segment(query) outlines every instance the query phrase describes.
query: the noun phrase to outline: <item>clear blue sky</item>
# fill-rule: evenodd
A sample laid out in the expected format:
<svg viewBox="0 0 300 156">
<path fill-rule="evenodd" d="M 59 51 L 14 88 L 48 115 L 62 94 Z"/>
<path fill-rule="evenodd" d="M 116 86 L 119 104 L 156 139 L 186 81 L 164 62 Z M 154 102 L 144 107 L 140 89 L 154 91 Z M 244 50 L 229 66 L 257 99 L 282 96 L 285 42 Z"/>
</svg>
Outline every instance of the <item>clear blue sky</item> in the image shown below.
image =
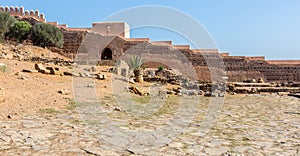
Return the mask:
<svg viewBox="0 0 300 156">
<path fill-rule="evenodd" d="M 69 25 L 69 27 L 91 27 L 91 22 L 100 21 L 114 13 L 127 8 L 144 5 L 155 5 L 172 7 L 182 11 L 190 15 L 200 22 L 210 33 L 216 42 L 220 50 L 230 52 L 231 55 L 239 55 L 256 56 L 263 55 L 270 59 L 296 59 L 300 60 L 300 0 L 208 0 L 189 0 L 191 1 L 167 0 L 112 0 L 107 1 L 93 0 L 78 1 L 72 0 L 0 0 L 0 6 L 23 6 L 29 10 L 39 10 L 45 14 L 47 21 L 57 21 L 62 24 L 64 23 Z M 154 31 L 147 28 L 138 30 L 132 32 L 132 37 L 149 37 L 153 40 L 173 40 L 173 44 L 185 44 L 185 40 L 175 35 L 170 35 L 163 31 Z"/>
</svg>

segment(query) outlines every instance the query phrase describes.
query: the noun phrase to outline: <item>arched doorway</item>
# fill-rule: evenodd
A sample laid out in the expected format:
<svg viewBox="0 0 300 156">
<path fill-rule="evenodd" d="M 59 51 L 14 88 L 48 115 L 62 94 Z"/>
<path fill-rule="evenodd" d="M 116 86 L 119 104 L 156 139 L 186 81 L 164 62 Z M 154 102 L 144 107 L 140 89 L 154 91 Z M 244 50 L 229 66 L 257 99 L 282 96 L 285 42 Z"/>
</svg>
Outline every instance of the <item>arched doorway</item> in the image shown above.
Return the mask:
<svg viewBox="0 0 300 156">
<path fill-rule="evenodd" d="M 101 60 L 112 60 L 112 50 L 110 48 L 106 48 L 102 51 L 101 56 Z"/>
</svg>

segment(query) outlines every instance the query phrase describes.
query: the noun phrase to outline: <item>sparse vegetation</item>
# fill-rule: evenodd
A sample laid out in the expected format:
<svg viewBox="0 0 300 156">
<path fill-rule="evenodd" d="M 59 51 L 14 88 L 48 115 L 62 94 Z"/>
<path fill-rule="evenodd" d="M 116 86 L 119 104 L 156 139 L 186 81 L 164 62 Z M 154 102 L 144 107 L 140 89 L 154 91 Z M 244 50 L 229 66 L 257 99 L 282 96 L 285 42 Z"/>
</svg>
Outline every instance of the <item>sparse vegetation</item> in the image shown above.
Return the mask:
<svg viewBox="0 0 300 156">
<path fill-rule="evenodd" d="M 47 114 L 55 114 L 59 112 L 53 108 L 44 108 L 46 109 L 42 109 L 38 110 L 42 113 Z"/>
<path fill-rule="evenodd" d="M 68 105 L 66 107 L 67 110 L 74 111 L 76 107 L 76 104 L 74 100 L 69 98 L 65 98 L 68 100 Z"/>
<path fill-rule="evenodd" d="M 150 96 L 132 96 L 133 100 L 138 103 L 141 104 L 146 104 L 150 102 L 151 98 Z"/>
<path fill-rule="evenodd" d="M 32 27 L 31 35 L 31 39 L 34 44 L 40 46 L 45 47 L 50 46 L 54 46 L 60 48 L 64 47 L 63 46 L 63 35 L 61 31 L 56 27 L 52 25 L 43 23 L 38 23 Z"/>
<path fill-rule="evenodd" d="M 103 100 L 108 100 L 109 101 L 113 99 L 109 96 L 105 96 L 104 95 Z"/>
</svg>

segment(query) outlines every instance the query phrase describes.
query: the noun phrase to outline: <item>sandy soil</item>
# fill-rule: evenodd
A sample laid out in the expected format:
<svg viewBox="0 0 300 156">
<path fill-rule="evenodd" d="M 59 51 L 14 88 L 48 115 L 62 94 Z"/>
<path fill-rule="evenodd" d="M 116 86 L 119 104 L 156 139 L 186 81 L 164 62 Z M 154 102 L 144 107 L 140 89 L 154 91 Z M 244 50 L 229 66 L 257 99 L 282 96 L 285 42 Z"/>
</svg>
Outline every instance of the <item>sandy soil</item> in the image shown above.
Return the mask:
<svg viewBox="0 0 300 156">
<path fill-rule="evenodd" d="M 51 108 L 60 109 L 64 109 L 68 102 L 67 98 L 72 98 L 72 95 L 63 95 L 58 93 L 59 90 L 64 89 L 71 90 L 72 77 L 66 76 L 51 75 L 47 75 L 39 73 L 26 73 L 20 72 L 24 69 L 34 69 L 34 63 L 21 61 L 11 60 L 0 60 L 1 63 L 5 63 L 8 67 L 8 71 L 4 73 L 0 73 L 0 86 L 5 93 L 5 101 L 0 103 L 0 118 L 5 119 L 9 116 L 16 118 L 30 114 L 35 113 L 41 109 Z"/>
</svg>

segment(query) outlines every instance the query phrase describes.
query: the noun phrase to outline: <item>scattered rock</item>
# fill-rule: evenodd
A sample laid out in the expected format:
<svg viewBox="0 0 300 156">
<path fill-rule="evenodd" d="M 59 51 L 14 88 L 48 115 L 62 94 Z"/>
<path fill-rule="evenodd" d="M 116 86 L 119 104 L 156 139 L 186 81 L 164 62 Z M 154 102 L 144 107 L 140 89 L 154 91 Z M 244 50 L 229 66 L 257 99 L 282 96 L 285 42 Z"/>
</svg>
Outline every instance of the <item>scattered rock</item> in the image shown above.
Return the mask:
<svg viewBox="0 0 300 156">
<path fill-rule="evenodd" d="M 41 73 L 46 74 L 50 74 L 51 73 L 50 70 L 46 69 L 44 70 L 40 70 Z"/>
<path fill-rule="evenodd" d="M 91 68 L 92 72 L 96 72 L 97 71 L 95 66 L 92 66 Z"/>
<path fill-rule="evenodd" d="M 212 92 L 207 91 L 207 92 L 204 93 L 204 96 L 209 97 L 213 96 Z"/>
<path fill-rule="evenodd" d="M 7 117 L 8 119 L 12 119 L 13 118 L 12 115 L 7 115 Z"/>
<path fill-rule="evenodd" d="M 204 91 L 202 90 L 201 89 L 198 93 L 198 95 L 204 95 Z"/>
<path fill-rule="evenodd" d="M 134 84 L 135 82 L 133 78 L 129 78 L 129 81 L 127 81 L 131 84 Z"/>
<path fill-rule="evenodd" d="M 184 90 L 183 89 L 182 94 L 189 95 L 198 95 L 198 92 L 194 90 Z"/>
<path fill-rule="evenodd" d="M 38 70 L 35 70 L 23 69 L 22 72 L 31 73 L 38 73 Z"/>
<path fill-rule="evenodd" d="M 70 95 L 71 93 L 71 91 L 66 89 L 62 89 L 59 91 L 57 92 L 63 95 Z"/>
<path fill-rule="evenodd" d="M 68 72 L 66 71 L 62 73 L 66 76 L 73 76 L 73 73 L 72 72 Z"/>
<path fill-rule="evenodd" d="M 94 88 L 94 85 L 92 84 L 88 84 L 87 87 L 92 88 Z"/>
<path fill-rule="evenodd" d="M 98 77 L 96 78 L 102 80 L 107 79 L 107 76 L 103 74 L 97 74 L 96 76 Z"/>
<path fill-rule="evenodd" d="M 117 111 L 121 111 L 123 110 L 119 107 L 115 107 L 114 110 Z"/>
<path fill-rule="evenodd" d="M 50 74 L 55 75 L 60 75 L 61 73 L 58 67 L 46 67 L 46 69 L 50 71 Z"/>
<path fill-rule="evenodd" d="M 20 77 L 17 78 L 23 80 L 24 80 L 28 79 L 24 76 L 20 76 Z"/>
<path fill-rule="evenodd" d="M 264 79 L 262 78 L 258 78 L 258 81 L 256 82 L 261 83 L 265 83 Z"/>
<path fill-rule="evenodd" d="M 84 73 L 85 77 L 90 78 L 92 78 L 92 75 L 90 73 L 86 72 Z"/>
<path fill-rule="evenodd" d="M 136 94 L 143 96 L 144 94 L 144 92 L 140 89 L 136 87 L 131 86 L 130 88 L 129 86 L 129 90 Z"/>
<path fill-rule="evenodd" d="M 19 76 L 22 76 L 23 75 L 22 72 L 18 72 L 13 75 Z"/>
<path fill-rule="evenodd" d="M 80 77 L 79 73 L 73 72 L 64 71 L 63 74 L 63 75 L 68 76 Z"/>
<path fill-rule="evenodd" d="M 167 94 L 173 95 L 177 93 L 176 92 L 172 90 L 171 91 L 167 91 Z"/>
<path fill-rule="evenodd" d="M 44 71 L 45 70 L 47 69 L 42 65 L 44 64 L 35 64 L 35 69 L 39 71 L 40 72 Z"/>
<path fill-rule="evenodd" d="M 79 77 L 85 77 L 87 76 L 83 73 L 79 73 Z"/>
</svg>

